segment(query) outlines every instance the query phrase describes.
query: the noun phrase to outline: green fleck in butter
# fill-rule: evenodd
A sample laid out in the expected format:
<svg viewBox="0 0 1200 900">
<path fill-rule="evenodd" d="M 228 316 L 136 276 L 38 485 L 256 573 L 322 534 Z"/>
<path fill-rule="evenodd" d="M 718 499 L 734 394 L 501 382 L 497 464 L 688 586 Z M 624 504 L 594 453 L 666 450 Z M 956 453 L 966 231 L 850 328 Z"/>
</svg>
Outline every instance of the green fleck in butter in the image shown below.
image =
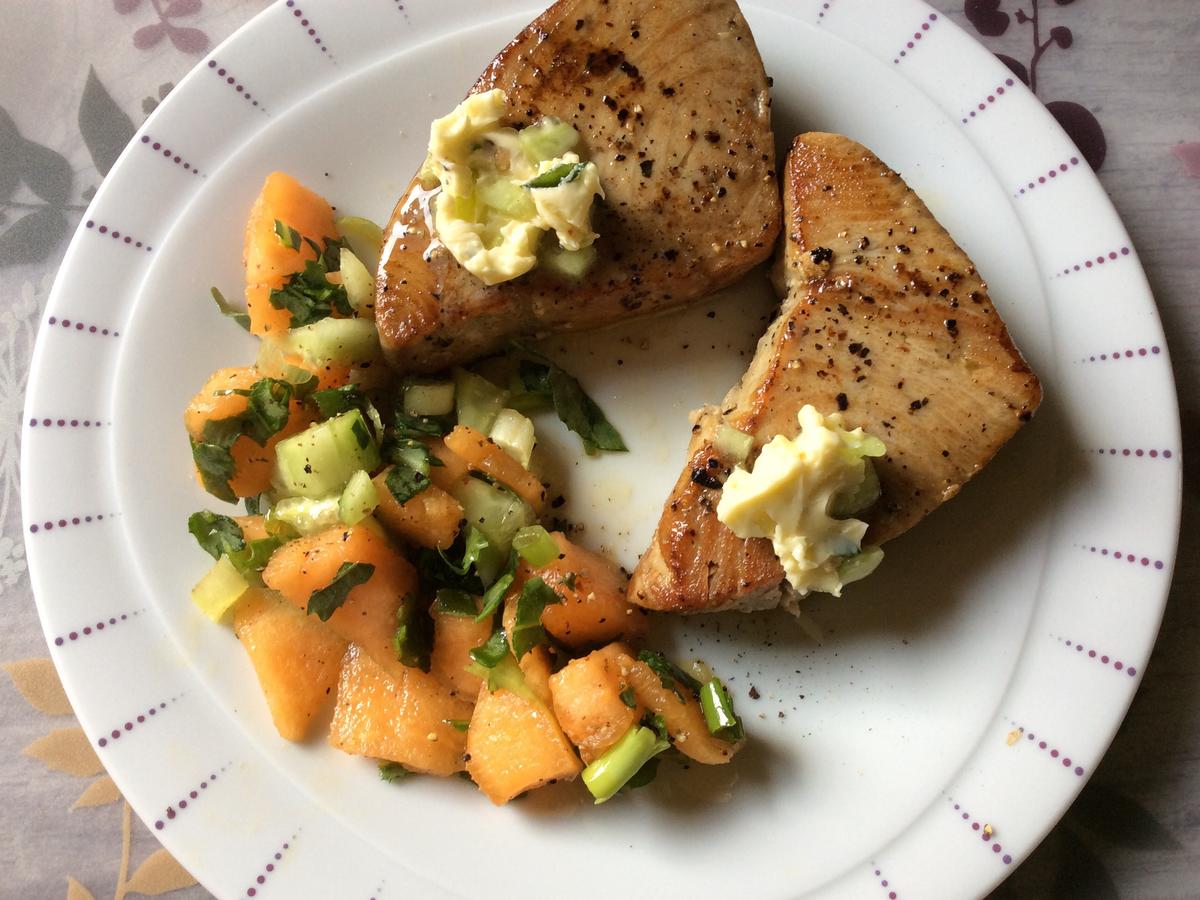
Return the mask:
<svg viewBox="0 0 1200 900">
<path fill-rule="evenodd" d="M 882 442 L 858 429 L 846 431 L 839 413 L 825 417 L 809 404 L 799 411 L 800 434 L 793 440 L 778 434 L 764 446 L 750 471 L 739 464 L 726 480 L 717 509 L 717 518 L 741 538 L 769 538 L 791 585 L 801 595 L 820 590 L 839 597 L 843 586 L 870 573 L 883 556 L 879 549 L 861 547 L 868 523 L 852 518 L 836 518 L 831 514 L 839 499 L 859 495 L 862 484 L 871 477 L 869 457 L 880 457 L 887 451 Z"/>
<path fill-rule="evenodd" d="M 539 264 L 538 250 L 543 234 L 554 232 L 560 250 L 574 253 L 591 247 L 598 236 L 591 230 L 591 208 L 595 196 L 604 197 L 597 166 L 568 149 L 576 145 L 579 134 L 568 124 L 548 119 L 521 132 L 499 124 L 510 113 L 506 94 L 499 89 L 469 96 L 454 111 L 432 123 L 428 154 L 420 176 L 424 187 L 440 186 L 433 223 L 437 237 L 462 266 L 487 284 L 494 285 L 523 275 Z"/>
</svg>

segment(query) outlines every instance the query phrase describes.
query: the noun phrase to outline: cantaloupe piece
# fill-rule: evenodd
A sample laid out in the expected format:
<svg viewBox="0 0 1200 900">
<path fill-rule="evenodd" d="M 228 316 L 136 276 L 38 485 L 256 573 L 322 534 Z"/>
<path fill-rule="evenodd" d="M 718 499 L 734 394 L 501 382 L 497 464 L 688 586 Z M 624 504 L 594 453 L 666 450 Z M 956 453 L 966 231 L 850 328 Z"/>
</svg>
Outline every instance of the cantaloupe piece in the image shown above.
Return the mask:
<svg viewBox="0 0 1200 900">
<path fill-rule="evenodd" d="M 429 447 L 432 454 L 443 463 L 439 466 L 431 466 L 430 473 L 430 479 L 436 486 L 449 493 L 454 494 L 457 487 L 461 485 L 465 479 L 469 478 L 470 468 L 466 460 L 449 449 L 441 439 L 430 441 Z"/>
<path fill-rule="evenodd" d="M 528 700 L 506 689 L 491 691 L 484 684 L 480 690 L 467 734 L 467 770 L 482 792 L 498 806 L 527 791 L 555 781 L 574 779 L 582 769 L 582 765 L 548 707 Z"/>
<path fill-rule="evenodd" d="M 391 530 L 401 537 L 420 546 L 437 549 L 448 549 L 454 542 L 463 520 L 463 508 L 455 498 L 435 484 L 431 484 L 403 504 L 398 503 L 385 483 L 391 467 L 379 473 L 373 480 L 380 500 L 375 515 Z"/>
<path fill-rule="evenodd" d="M 472 661 L 469 655 L 470 650 L 485 643 L 491 634 L 492 626 L 490 618 L 477 623 L 473 616 L 464 616 L 444 613 L 435 601 L 430 610 L 434 625 L 431 672 L 445 682 L 458 695 L 473 701 L 479 689 L 482 679 L 466 670 Z"/>
<path fill-rule="evenodd" d="M 553 709 L 563 731 L 578 749 L 585 763 L 590 763 L 604 754 L 632 728 L 639 724 L 646 710 L 627 680 L 621 676 L 617 658 L 612 654 L 596 651 L 585 657 L 573 660 L 549 679 Z M 632 696 L 632 708 L 621 696 L 623 691 Z"/>
<path fill-rule="evenodd" d="M 277 731 L 286 740 L 299 741 L 305 738 L 313 720 L 332 699 L 347 643 L 316 618 L 305 615 L 279 596 L 266 590 L 251 587 L 234 607 L 233 620 L 235 633 L 249 655 Z"/>
<path fill-rule="evenodd" d="M 699 701 L 692 696 L 686 687 L 680 687 L 685 699 L 681 699 L 672 688 L 664 687 L 660 678 L 648 665 L 636 659 L 628 648 L 620 644 L 612 644 L 596 652 L 613 660 L 622 679 L 633 686 L 638 701 L 652 713 L 661 715 L 673 745 L 681 752 L 700 763 L 709 764 L 721 764 L 729 762 L 745 741 L 729 742 L 716 737 L 709 732 Z"/>
<path fill-rule="evenodd" d="M 397 762 L 413 771 L 446 776 L 463 770 L 467 736 L 448 723 L 471 718 L 471 703 L 452 694 L 447 686 L 435 676 L 416 669 L 401 666 L 399 672 L 391 674 L 360 648 L 352 644 L 344 657 L 329 742 L 344 752 Z"/>
<path fill-rule="evenodd" d="M 364 562 L 376 566 L 370 579 L 350 591 L 345 602 L 328 620 L 329 627 L 342 637 L 359 645 L 393 676 L 398 678 L 405 668 L 396 658 L 394 643 L 398 610 L 404 597 L 417 589 L 416 571 L 392 546 L 386 537 L 365 522 L 351 527 L 338 527 L 290 542 L 277 549 L 262 574 L 264 582 L 302 610 L 306 610 L 312 592 L 329 586 L 343 563 Z"/>
<path fill-rule="evenodd" d="M 262 515 L 233 516 L 234 520 L 242 530 L 244 540 L 248 542 L 266 539 L 270 536 L 266 528 L 266 517 Z"/>
<path fill-rule="evenodd" d="M 510 488 L 534 509 L 535 514 L 541 516 L 545 503 L 545 488 L 539 480 L 513 457 L 485 435 L 469 426 L 458 425 L 443 439 L 446 448 L 465 461 L 469 468 L 485 473 Z"/>
<path fill-rule="evenodd" d="M 539 576 L 563 599 L 562 603 L 546 606 L 541 619 L 544 628 L 559 641 L 572 648 L 595 646 L 619 639 L 633 638 L 645 632 L 647 614 L 626 600 L 626 578 L 614 563 L 573 543 L 560 532 L 552 532 L 551 536 L 559 547 L 560 556 L 545 566 L 534 568 L 522 562 L 510 593 L 518 595 L 527 579 Z"/>
<path fill-rule="evenodd" d="M 245 413 L 248 403 L 246 396 L 225 391 L 246 390 L 263 377 L 254 367 L 229 367 L 216 371 L 189 403 L 184 412 L 184 424 L 192 440 L 202 441 L 205 423 L 239 416 Z M 294 398 L 289 407 L 289 417 L 286 426 L 261 446 L 248 436 L 239 436 L 230 449 L 236 469 L 229 486 L 238 497 L 256 496 L 269 488 L 275 457 L 275 447 L 278 442 L 307 428 L 314 420 L 314 415 Z"/>
<path fill-rule="evenodd" d="M 303 269 L 306 260 L 315 258 L 316 252 L 303 240 L 296 249 L 285 246 L 275 232 L 275 220 L 281 221 L 322 247 L 326 239 L 338 239 L 332 210 L 329 203 L 285 173 L 273 172 L 267 178 L 250 212 L 245 231 L 244 260 L 246 271 L 247 303 L 252 333 L 260 335 L 281 333 L 291 326 L 291 315 L 287 310 L 274 308 L 269 301 L 270 290 L 281 288 L 290 275 Z"/>
</svg>

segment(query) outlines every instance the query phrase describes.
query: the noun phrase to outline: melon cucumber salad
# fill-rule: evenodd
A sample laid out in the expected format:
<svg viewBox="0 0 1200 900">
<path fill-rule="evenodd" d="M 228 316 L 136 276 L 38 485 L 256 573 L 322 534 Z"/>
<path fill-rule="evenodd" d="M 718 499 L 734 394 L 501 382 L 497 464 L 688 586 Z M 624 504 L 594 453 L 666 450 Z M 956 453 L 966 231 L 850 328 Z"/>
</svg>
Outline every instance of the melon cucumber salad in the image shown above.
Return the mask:
<svg viewBox="0 0 1200 900">
<path fill-rule="evenodd" d="M 217 370 L 187 406 L 185 418 L 197 480 L 215 499 L 244 507 L 197 511 L 187 528 L 215 563 L 190 593 L 193 604 L 213 621 L 231 624 L 260 682 L 267 710 L 282 740 L 307 741 L 326 729 L 332 746 L 375 761 L 386 782 L 415 774 L 465 777 L 499 805 L 542 785 L 578 778 L 598 803 L 653 781 L 659 759 L 676 754 L 702 764 L 727 764 L 746 740 L 725 685 L 698 660 L 685 669 L 640 644 L 648 614 L 626 601 L 626 576 L 614 563 L 574 542 L 550 521 L 547 487 L 536 474 L 534 411 L 553 409 L 588 454 L 625 451 L 623 438 L 573 376 L 528 347 L 436 377 L 399 379 L 387 371 L 374 321 L 374 277 L 383 240 L 379 227 L 361 218 L 335 218 L 330 204 L 282 172 L 268 178 L 246 225 L 246 308 L 213 291 L 219 310 L 261 339 L 254 365 Z"/>
</svg>

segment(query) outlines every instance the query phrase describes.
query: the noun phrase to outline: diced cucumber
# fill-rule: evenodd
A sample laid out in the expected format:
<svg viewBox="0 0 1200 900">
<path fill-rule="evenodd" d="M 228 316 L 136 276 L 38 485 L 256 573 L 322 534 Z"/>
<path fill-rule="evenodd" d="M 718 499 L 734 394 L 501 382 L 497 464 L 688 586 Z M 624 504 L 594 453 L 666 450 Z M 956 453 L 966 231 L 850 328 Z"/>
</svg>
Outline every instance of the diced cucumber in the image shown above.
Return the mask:
<svg viewBox="0 0 1200 900">
<path fill-rule="evenodd" d="M 355 409 L 312 426 L 298 434 L 279 442 L 276 447 L 275 486 L 282 496 L 317 498 L 340 494 L 354 473 L 360 469 L 370 472 L 380 467 L 380 452 L 361 412 Z"/>
<path fill-rule="evenodd" d="M 571 124 L 552 118 L 546 118 L 519 132 L 518 137 L 522 148 L 527 156 L 535 162 L 557 158 L 575 148 L 579 139 L 579 134 Z"/>
<path fill-rule="evenodd" d="M 338 232 L 349 245 L 354 254 L 373 276 L 378 269 L 383 241 L 383 235 L 381 227 L 368 219 L 354 216 L 339 217 L 335 222 Z"/>
<path fill-rule="evenodd" d="M 429 455 L 428 451 L 413 447 L 395 449 L 391 450 L 394 462 L 404 465 L 424 475 L 428 476 L 430 469 Z"/>
<path fill-rule="evenodd" d="M 314 366 L 338 365 L 343 366 L 355 366 L 375 361 L 381 358 L 381 351 L 377 329 L 373 321 L 361 318 L 345 318 L 341 319 L 329 317 L 302 327 L 290 329 L 280 340 L 280 349 L 285 353 L 298 354 Z"/>
<path fill-rule="evenodd" d="M 840 519 L 848 518 L 870 507 L 881 495 L 881 487 L 878 476 L 871 459 L 864 457 L 864 477 L 857 487 L 851 492 L 835 495 L 830 503 L 829 516 Z"/>
<path fill-rule="evenodd" d="M 539 568 L 547 565 L 559 557 L 560 553 L 560 548 L 551 535 L 540 525 L 532 525 L 521 528 L 513 537 L 512 546 L 525 561 L 535 568 Z"/>
<path fill-rule="evenodd" d="M 318 499 L 303 497 L 290 497 L 279 500 L 268 514 L 268 522 L 288 524 L 299 536 L 309 536 L 336 526 L 340 523 L 339 497 L 335 495 Z"/>
<path fill-rule="evenodd" d="M 735 463 L 742 463 L 747 459 L 753 444 L 753 437 L 722 422 L 718 427 L 713 445 L 722 455 L 733 459 Z"/>
<path fill-rule="evenodd" d="M 238 601 L 250 586 L 227 556 L 221 556 L 215 564 L 191 591 L 192 602 L 212 621 L 219 622 Z"/>
<path fill-rule="evenodd" d="M 338 508 L 341 521 L 348 525 L 355 525 L 373 512 L 379 504 L 378 492 L 367 470 L 358 470 L 350 479 L 338 502 Z"/>
<path fill-rule="evenodd" d="M 537 212 L 528 188 L 507 178 L 496 177 L 481 179 L 476 183 L 476 195 L 480 203 L 499 212 L 509 219 L 524 221 L 532 220 Z"/>
<path fill-rule="evenodd" d="M 594 244 L 577 250 L 568 250 L 556 245 L 542 247 L 540 254 L 540 264 L 549 271 L 564 278 L 572 280 L 581 280 L 597 259 L 597 253 Z"/>
<path fill-rule="evenodd" d="M 346 291 L 350 304 L 359 315 L 369 319 L 374 319 L 374 306 L 375 280 L 362 261 L 350 249 L 343 247 L 340 252 L 339 270 L 342 277 L 342 283 Z"/>
<path fill-rule="evenodd" d="M 515 535 L 521 528 L 535 523 L 536 519 L 532 509 L 516 495 L 476 478 L 469 478 L 454 490 L 455 497 L 463 507 L 465 521 L 479 529 L 499 555 L 507 556 Z"/>
<path fill-rule="evenodd" d="M 530 419 L 513 409 L 505 408 L 499 411 L 492 425 L 489 435 L 491 439 L 524 467 L 528 468 L 535 442 L 535 432 L 533 423 Z"/>
<path fill-rule="evenodd" d="M 417 383 L 408 385 L 404 391 L 403 409 L 406 414 L 417 416 L 436 416 L 447 415 L 455 410 L 455 384 L 451 381 L 447 382 Z"/>
<path fill-rule="evenodd" d="M 489 434 L 496 417 L 507 401 L 508 392 L 498 387 L 483 377 L 457 367 L 453 372 L 455 387 L 455 405 L 458 423 L 475 429 L 484 434 Z"/>
<path fill-rule="evenodd" d="M 863 547 L 861 552 L 844 560 L 838 567 L 838 576 L 843 585 L 862 580 L 874 572 L 884 558 L 884 553 L 880 547 Z"/>
</svg>

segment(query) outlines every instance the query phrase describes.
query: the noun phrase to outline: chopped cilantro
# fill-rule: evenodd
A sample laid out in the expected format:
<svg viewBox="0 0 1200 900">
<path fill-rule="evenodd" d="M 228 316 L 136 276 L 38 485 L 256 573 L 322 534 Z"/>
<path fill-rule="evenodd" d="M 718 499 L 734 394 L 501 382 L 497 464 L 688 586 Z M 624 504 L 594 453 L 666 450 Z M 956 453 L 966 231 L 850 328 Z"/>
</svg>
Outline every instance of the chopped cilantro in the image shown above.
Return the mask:
<svg viewBox="0 0 1200 900">
<path fill-rule="evenodd" d="M 512 631 L 512 645 L 514 654 L 518 660 L 537 645 L 547 643 L 548 638 L 541 624 L 541 616 L 546 606 L 563 602 L 561 597 L 540 578 L 535 576 L 529 579 L 523 587 L 517 603 L 515 620 Z"/>
<path fill-rule="evenodd" d="M 388 473 L 385 480 L 386 485 L 398 504 L 404 504 L 429 487 L 430 483 L 429 477 L 405 465 L 396 465 Z"/>
<path fill-rule="evenodd" d="M 253 384 L 247 392 L 247 409 L 243 417 L 244 433 L 261 446 L 264 446 L 269 438 L 286 427 L 289 417 L 289 406 L 293 393 L 293 386 L 288 382 L 271 378 L 263 378 Z"/>
<path fill-rule="evenodd" d="M 344 386 L 316 391 L 310 397 L 315 403 L 322 418 L 326 419 L 331 418 L 354 409 L 364 410 L 369 401 L 357 385 L 349 384 Z"/>
<path fill-rule="evenodd" d="M 347 562 L 342 564 L 329 586 L 313 591 L 308 601 L 307 612 L 318 616 L 321 621 L 328 621 L 332 614 L 343 605 L 352 589 L 366 582 L 373 576 L 375 569 L 373 564 L 358 562 Z"/>
<path fill-rule="evenodd" d="M 625 705 L 630 708 L 636 708 L 637 702 L 635 692 L 632 687 L 625 687 L 619 694 L 620 698 Z"/>
<path fill-rule="evenodd" d="M 459 589 L 449 588 L 444 588 L 437 591 L 436 598 L 437 611 L 442 614 L 466 617 L 475 617 L 477 609 L 475 598 L 467 592 Z"/>
<path fill-rule="evenodd" d="M 287 540 L 280 537 L 273 536 L 248 542 L 243 549 L 228 553 L 229 559 L 241 573 L 260 572 L 265 568 L 275 550 Z"/>
<path fill-rule="evenodd" d="M 222 315 L 232 320 L 246 331 L 250 331 L 250 320 L 248 312 L 239 309 L 231 305 L 217 287 L 213 286 L 209 291 Z"/>
<path fill-rule="evenodd" d="M 493 632 L 487 641 L 483 644 L 470 650 L 469 654 L 473 661 L 487 669 L 496 668 L 509 654 L 509 648 L 507 636 L 502 627 Z"/>
<path fill-rule="evenodd" d="M 330 316 L 335 313 L 347 317 L 355 315 L 344 285 L 331 283 L 328 279 L 328 274 L 338 269 L 340 242 L 327 239 L 323 249 L 310 239 L 302 238 L 316 253 L 316 258 L 305 261 L 304 269 L 291 275 L 282 288 L 271 290 L 269 297 L 270 304 L 277 309 L 286 309 L 291 315 L 290 327 L 300 327 Z"/>
<path fill-rule="evenodd" d="M 283 246 L 293 250 L 298 250 L 300 246 L 301 236 L 297 230 L 287 225 L 277 218 L 274 222 L 274 231 L 280 242 Z"/>
<path fill-rule="evenodd" d="M 399 763 L 393 762 L 381 762 L 379 765 L 379 773 L 381 780 L 390 783 L 403 779 L 412 774 Z"/>
<path fill-rule="evenodd" d="M 469 724 L 469 720 L 457 719 L 445 719 L 443 722 L 458 731 L 464 733 L 468 730 Z"/>
<path fill-rule="evenodd" d="M 699 682 L 671 662 L 661 653 L 655 651 L 643 650 L 638 653 L 638 660 L 644 663 L 658 675 L 663 687 L 673 690 L 681 700 L 686 699 L 679 687 L 680 682 L 695 696 L 699 697 L 701 686 Z"/>
<path fill-rule="evenodd" d="M 241 527 L 232 518 L 207 511 L 199 511 L 188 517 L 188 529 L 203 550 L 210 554 L 213 558 L 218 559 L 224 554 L 242 550 L 246 545 Z"/>
<path fill-rule="evenodd" d="M 578 380 L 545 357 L 517 344 L 516 349 L 533 359 L 521 359 L 519 368 L 521 381 L 530 395 L 540 395 L 551 402 L 560 420 L 571 430 L 579 435 L 589 456 L 601 450 L 619 452 L 628 450 L 619 432 L 608 420 L 602 410 L 584 391 Z"/>
<path fill-rule="evenodd" d="M 476 621 L 481 621 L 494 614 L 514 580 L 518 556 L 515 551 L 510 551 L 508 563 L 503 571 L 484 593 L 482 609 L 476 617 Z"/>
<path fill-rule="evenodd" d="M 244 505 L 248 515 L 258 515 L 263 513 L 264 506 L 269 507 L 270 502 L 268 493 L 262 493 L 258 495 L 244 498 Z"/>
<path fill-rule="evenodd" d="M 236 475 L 236 465 L 230 452 L 229 446 L 206 441 L 198 442 L 194 440 L 191 443 L 193 459 L 206 491 L 220 499 L 230 503 L 237 503 L 237 497 L 229 483 Z"/>
</svg>

